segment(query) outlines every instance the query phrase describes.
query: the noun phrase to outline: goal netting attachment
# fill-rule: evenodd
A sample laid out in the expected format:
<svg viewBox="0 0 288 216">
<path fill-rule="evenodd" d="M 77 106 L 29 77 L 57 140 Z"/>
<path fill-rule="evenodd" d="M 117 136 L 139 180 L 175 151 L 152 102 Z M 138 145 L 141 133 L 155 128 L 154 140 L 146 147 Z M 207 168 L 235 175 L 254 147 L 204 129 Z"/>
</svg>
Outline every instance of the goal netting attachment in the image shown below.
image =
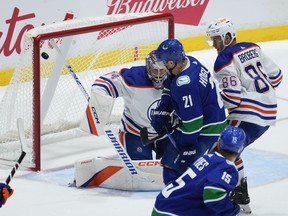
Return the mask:
<svg viewBox="0 0 288 216">
<path fill-rule="evenodd" d="M 65 66 L 66 61 L 73 69 L 84 88 L 90 93 L 90 88 L 96 78 L 104 74 L 126 67 L 145 64 L 145 58 L 149 52 L 156 48 L 165 39 L 174 37 L 174 22 L 172 14 L 133 13 L 74 19 L 35 28 L 27 32 L 22 40 L 22 47 L 20 60 L 0 104 L 0 163 L 15 162 L 21 153 L 19 139 L 17 133 L 17 118 L 24 118 L 25 137 L 30 150 L 22 164 L 35 170 L 41 170 L 41 145 L 53 143 L 57 150 L 57 141 L 85 135 L 79 128 L 81 120 L 85 113 L 87 102 L 75 81 Z M 116 99 L 108 125 L 118 124 L 123 110 L 123 101 Z M 61 50 L 62 58 L 53 46 L 52 39 Z M 48 56 L 41 57 L 42 52 L 47 52 Z"/>
</svg>

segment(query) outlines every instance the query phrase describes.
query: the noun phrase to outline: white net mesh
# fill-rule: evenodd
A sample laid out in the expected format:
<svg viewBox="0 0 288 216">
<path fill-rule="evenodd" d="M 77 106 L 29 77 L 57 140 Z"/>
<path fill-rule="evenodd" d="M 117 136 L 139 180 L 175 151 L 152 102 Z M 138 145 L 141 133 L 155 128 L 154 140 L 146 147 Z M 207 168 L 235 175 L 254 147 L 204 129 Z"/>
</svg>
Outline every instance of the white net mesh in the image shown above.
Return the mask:
<svg viewBox="0 0 288 216">
<path fill-rule="evenodd" d="M 124 15 L 118 15 L 70 20 L 33 29 L 26 33 L 23 42 L 21 57 L 9 86 L 6 91 L 0 105 L 0 160 L 5 161 L 14 161 L 20 156 L 20 147 L 17 132 L 17 118 L 24 118 L 25 134 L 30 152 L 23 163 L 30 167 L 35 167 L 35 154 L 33 140 L 33 118 L 41 118 L 41 144 L 48 143 L 67 138 L 71 138 L 73 134 L 79 136 L 79 126 L 87 105 L 87 101 L 79 89 L 75 81 L 65 66 L 65 60 L 59 56 L 49 40 L 42 40 L 40 46 L 40 53 L 45 52 L 49 55 L 48 59 L 40 59 L 40 96 L 41 116 L 34 116 L 33 103 L 38 103 L 33 96 L 33 84 L 38 84 L 38 80 L 33 80 L 32 68 L 33 48 L 33 38 L 40 34 L 52 33 L 61 31 L 74 30 L 62 37 L 55 37 L 54 40 L 86 90 L 89 95 L 91 85 L 96 78 L 106 73 L 135 65 L 144 64 L 144 59 L 149 52 L 157 47 L 160 42 L 168 37 L 168 22 L 164 20 L 149 22 L 142 24 L 135 23 L 119 28 L 111 25 L 110 29 L 83 33 L 81 29 L 106 23 L 112 23 L 123 20 L 127 20 L 150 15 L 152 14 L 128 14 Z M 117 99 L 113 109 L 110 123 L 119 121 L 123 108 L 123 101 Z"/>
</svg>

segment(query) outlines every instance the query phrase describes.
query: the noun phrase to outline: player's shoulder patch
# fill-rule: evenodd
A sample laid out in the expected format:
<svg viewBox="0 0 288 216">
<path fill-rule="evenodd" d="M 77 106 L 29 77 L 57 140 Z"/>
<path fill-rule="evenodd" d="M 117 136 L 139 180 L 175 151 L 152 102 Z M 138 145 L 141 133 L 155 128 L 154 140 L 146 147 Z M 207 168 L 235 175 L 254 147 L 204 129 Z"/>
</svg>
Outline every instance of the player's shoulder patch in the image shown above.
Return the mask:
<svg viewBox="0 0 288 216">
<path fill-rule="evenodd" d="M 114 71 L 110 72 L 105 75 L 107 78 L 114 79 L 119 77 L 120 75 L 117 71 Z"/>
<path fill-rule="evenodd" d="M 153 85 L 147 74 L 146 67 L 144 66 L 134 66 L 134 67 L 122 69 L 120 73 L 125 83 L 130 86 L 137 87 L 146 87 L 150 88 L 154 86 Z"/>
<path fill-rule="evenodd" d="M 231 63 L 233 59 L 233 53 L 231 49 L 227 48 L 225 49 L 221 52 L 220 53 L 217 57 L 214 65 L 214 71 L 217 73 L 218 72 L 225 67 L 231 64 Z"/>
<path fill-rule="evenodd" d="M 190 77 L 187 75 L 181 75 L 183 76 L 179 76 L 176 81 L 177 86 L 180 86 L 185 85 L 190 83 Z"/>
</svg>

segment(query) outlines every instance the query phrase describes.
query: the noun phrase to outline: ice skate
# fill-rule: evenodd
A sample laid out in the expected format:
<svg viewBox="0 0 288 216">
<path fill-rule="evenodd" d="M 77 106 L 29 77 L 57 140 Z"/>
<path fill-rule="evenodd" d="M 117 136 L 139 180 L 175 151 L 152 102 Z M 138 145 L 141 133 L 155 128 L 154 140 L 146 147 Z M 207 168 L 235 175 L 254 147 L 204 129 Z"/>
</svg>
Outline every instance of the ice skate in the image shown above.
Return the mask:
<svg viewBox="0 0 288 216">
<path fill-rule="evenodd" d="M 248 192 L 247 181 L 247 177 L 246 177 L 242 179 L 241 178 L 240 185 L 236 187 L 234 191 L 232 192 L 231 197 L 232 201 L 240 205 L 241 209 L 242 212 L 246 214 L 251 214 L 251 209 L 249 205 L 250 201 L 250 198 Z"/>
</svg>

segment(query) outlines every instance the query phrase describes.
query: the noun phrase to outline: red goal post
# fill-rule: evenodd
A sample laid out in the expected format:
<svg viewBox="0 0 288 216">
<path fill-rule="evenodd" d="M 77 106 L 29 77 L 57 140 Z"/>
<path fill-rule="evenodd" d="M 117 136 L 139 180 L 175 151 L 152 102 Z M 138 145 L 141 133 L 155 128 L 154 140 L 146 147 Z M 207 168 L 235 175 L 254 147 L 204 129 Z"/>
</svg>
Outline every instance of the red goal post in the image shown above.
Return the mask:
<svg viewBox="0 0 288 216">
<path fill-rule="evenodd" d="M 115 70 L 117 71 L 124 67 L 130 67 L 134 65 L 144 64 L 144 59 L 149 52 L 157 47 L 160 42 L 168 38 L 174 38 L 174 19 L 172 14 L 135 13 L 127 14 L 109 15 L 101 17 L 83 18 L 61 22 L 35 28 L 27 32 L 24 37 L 24 43 L 21 54 L 21 60 L 17 66 L 11 81 L 0 104 L 0 116 L 6 115 L 0 122 L 0 161 L 15 161 L 19 155 L 19 144 L 17 136 L 15 135 L 17 118 L 22 117 L 25 123 L 25 136 L 31 151 L 29 156 L 25 158 L 24 165 L 37 171 L 41 169 L 41 145 L 72 137 L 79 136 L 79 126 L 87 105 L 85 98 L 65 66 L 65 61 L 69 62 L 85 89 L 90 93 L 90 88 L 94 80 L 101 75 Z M 123 102 L 119 101 L 114 104 L 112 116 L 122 114 Z M 51 42 L 53 38 L 65 58 L 60 58 Z M 44 52 L 50 57 L 46 60 L 40 56 Z"/>
</svg>

